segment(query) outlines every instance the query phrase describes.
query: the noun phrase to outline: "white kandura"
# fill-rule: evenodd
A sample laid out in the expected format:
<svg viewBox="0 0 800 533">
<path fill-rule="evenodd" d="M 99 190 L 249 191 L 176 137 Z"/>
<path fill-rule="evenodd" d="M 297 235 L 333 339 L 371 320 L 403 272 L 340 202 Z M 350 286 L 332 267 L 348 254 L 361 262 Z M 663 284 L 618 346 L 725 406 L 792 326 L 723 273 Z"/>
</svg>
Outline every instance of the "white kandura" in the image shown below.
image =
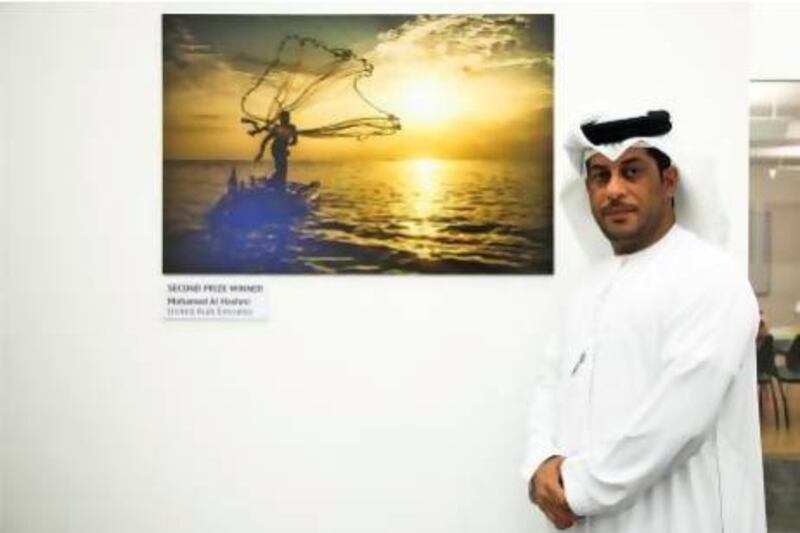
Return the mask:
<svg viewBox="0 0 800 533">
<path fill-rule="evenodd" d="M 759 317 L 757 303 L 745 276 L 723 251 L 676 224 L 657 243 L 635 253 L 609 257 L 591 266 L 580 285 L 574 286 L 563 299 L 559 324 L 532 402 L 527 457 L 521 472 L 528 481 L 542 461 L 555 454 L 567 457 L 561 468 L 566 497 L 575 514 L 583 516 L 570 531 L 577 533 L 762 533 L 766 531 L 756 380 L 755 338 Z"/>
</svg>

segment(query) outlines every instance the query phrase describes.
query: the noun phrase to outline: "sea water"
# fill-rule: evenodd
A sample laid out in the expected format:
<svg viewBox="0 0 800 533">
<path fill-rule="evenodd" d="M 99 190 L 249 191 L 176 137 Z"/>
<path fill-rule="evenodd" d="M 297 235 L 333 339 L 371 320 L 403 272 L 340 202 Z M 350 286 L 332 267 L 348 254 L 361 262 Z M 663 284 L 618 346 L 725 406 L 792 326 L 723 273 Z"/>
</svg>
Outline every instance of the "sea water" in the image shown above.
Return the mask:
<svg viewBox="0 0 800 533">
<path fill-rule="evenodd" d="M 206 224 L 206 214 L 225 193 L 232 168 L 247 187 L 251 176 L 261 177 L 270 173 L 271 163 L 254 164 L 242 161 L 166 161 L 164 165 L 164 189 L 163 268 L 165 273 L 549 273 L 553 271 L 552 188 L 552 166 L 531 160 L 509 161 L 416 159 L 396 161 L 330 162 L 290 161 L 289 180 L 305 183 L 320 181 L 319 203 L 311 212 L 284 225 L 223 232 Z"/>
</svg>

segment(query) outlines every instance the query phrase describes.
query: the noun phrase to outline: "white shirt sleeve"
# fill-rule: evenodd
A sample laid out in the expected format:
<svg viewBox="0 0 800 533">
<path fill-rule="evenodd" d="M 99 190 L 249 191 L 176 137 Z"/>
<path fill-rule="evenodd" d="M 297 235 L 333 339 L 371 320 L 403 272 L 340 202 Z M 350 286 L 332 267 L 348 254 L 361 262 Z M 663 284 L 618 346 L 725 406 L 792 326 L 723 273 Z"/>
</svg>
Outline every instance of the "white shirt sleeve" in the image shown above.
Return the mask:
<svg viewBox="0 0 800 533">
<path fill-rule="evenodd" d="M 747 283 L 723 275 L 716 281 L 708 282 L 700 289 L 694 288 L 691 296 L 677 297 L 672 307 L 665 312 L 664 339 L 661 348 L 664 364 L 661 374 L 645 401 L 633 413 L 624 430 L 615 438 L 566 459 L 561 468 L 567 501 L 578 516 L 585 516 L 619 511 L 634 501 L 636 497 L 677 466 L 682 464 L 700 448 L 717 416 L 725 394 L 745 357 L 752 356 L 758 316 L 756 299 Z"/>
<path fill-rule="evenodd" d="M 540 370 L 529 409 L 527 446 L 525 459 L 519 471 L 527 483 L 530 480 L 540 464 L 553 455 L 561 455 L 553 442 L 553 437 L 555 430 L 555 391 L 557 383 L 557 353 L 556 344 L 557 340 L 554 335 L 545 350 L 543 364 L 538 367 Z"/>
</svg>

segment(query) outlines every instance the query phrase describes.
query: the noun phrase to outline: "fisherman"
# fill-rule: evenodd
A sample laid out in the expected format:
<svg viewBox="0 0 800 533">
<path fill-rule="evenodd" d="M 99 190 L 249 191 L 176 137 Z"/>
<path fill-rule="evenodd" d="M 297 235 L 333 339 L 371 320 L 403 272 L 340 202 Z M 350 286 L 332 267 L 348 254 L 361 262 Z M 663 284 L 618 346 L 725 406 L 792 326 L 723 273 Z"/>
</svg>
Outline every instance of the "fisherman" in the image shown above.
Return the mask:
<svg viewBox="0 0 800 533">
<path fill-rule="evenodd" d="M 279 113 L 279 123 L 269 128 L 269 132 L 264 138 L 261 143 L 260 148 L 255 160 L 256 163 L 262 159 L 267 144 L 272 140 L 271 149 L 275 170 L 271 179 L 276 189 L 281 191 L 285 191 L 287 182 L 289 147 L 298 143 L 298 136 L 296 126 L 291 123 L 290 111 L 284 110 Z M 268 129 L 269 125 L 265 125 L 264 127 L 252 129 L 248 133 L 253 136 Z"/>
<path fill-rule="evenodd" d="M 528 452 L 523 469 L 530 497 L 557 529 L 596 533 L 764 533 L 766 529 L 756 384 L 755 338 L 759 320 L 757 303 L 746 277 L 717 245 L 705 240 L 689 229 L 714 234 L 701 224 L 709 218 L 679 207 L 692 176 L 679 174 L 680 152 L 674 148 L 670 113 L 661 110 L 632 118 L 586 121 L 572 135 L 566 147 L 583 184 L 572 184 L 562 198 L 571 220 L 588 219 L 587 200 L 594 219 L 614 254 L 596 262 L 564 299 L 554 341 L 547 358 L 552 370 L 542 375 L 531 407 Z M 578 238 L 593 237 L 584 230 Z"/>
<path fill-rule="evenodd" d="M 232 167 L 231 173 L 227 182 L 227 188 L 228 194 L 233 194 L 237 192 L 238 182 L 236 171 L 235 167 Z"/>
</svg>

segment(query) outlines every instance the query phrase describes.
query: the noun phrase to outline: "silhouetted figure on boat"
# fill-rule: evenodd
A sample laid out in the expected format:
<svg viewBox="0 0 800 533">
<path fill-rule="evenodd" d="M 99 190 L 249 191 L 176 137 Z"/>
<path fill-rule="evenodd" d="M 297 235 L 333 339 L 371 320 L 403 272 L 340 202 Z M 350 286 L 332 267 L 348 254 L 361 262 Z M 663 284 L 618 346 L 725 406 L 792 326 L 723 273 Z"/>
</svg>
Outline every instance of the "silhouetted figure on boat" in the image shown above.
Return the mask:
<svg viewBox="0 0 800 533">
<path fill-rule="evenodd" d="M 237 192 L 238 184 L 238 179 L 236 173 L 235 167 L 233 167 L 227 183 L 227 190 L 229 194 L 233 194 Z"/>
<path fill-rule="evenodd" d="M 289 147 L 298 143 L 298 136 L 296 126 L 290 122 L 290 113 L 284 110 L 279 115 L 279 122 L 270 128 L 269 132 L 261 142 L 260 149 L 255 159 L 256 163 L 262 159 L 267 144 L 272 140 L 271 151 L 274 162 L 275 170 L 271 180 L 276 189 L 285 191 L 288 171 L 288 157 L 290 153 Z M 250 131 L 250 135 L 255 135 L 266 130 L 267 126 L 263 128 L 257 128 Z"/>
</svg>

